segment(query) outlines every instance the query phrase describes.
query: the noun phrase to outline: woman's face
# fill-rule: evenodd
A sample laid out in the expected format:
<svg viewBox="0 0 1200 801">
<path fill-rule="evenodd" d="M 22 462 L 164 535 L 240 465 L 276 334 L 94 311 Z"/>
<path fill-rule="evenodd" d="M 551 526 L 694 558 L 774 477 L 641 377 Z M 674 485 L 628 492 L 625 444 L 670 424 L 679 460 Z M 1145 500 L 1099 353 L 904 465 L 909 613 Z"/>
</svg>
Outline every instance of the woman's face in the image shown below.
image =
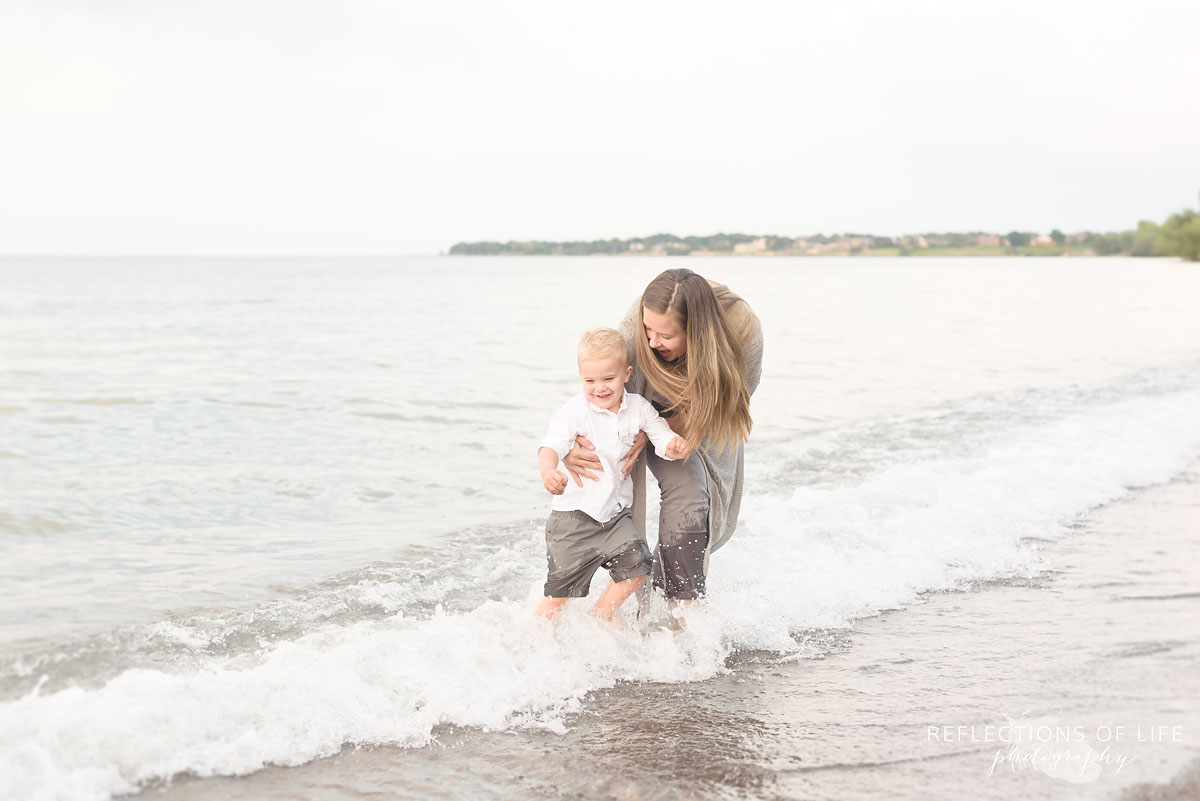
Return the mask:
<svg viewBox="0 0 1200 801">
<path fill-rule="evenodd" d="M 664 361 L 674 361 L 685 355 L 687 348 L 686 336 L 684 331 L 679 328 L 671 317 L 665 314 L 659 314 L 643 307 L 643 324 L 649 345 Z"/>
</svg>

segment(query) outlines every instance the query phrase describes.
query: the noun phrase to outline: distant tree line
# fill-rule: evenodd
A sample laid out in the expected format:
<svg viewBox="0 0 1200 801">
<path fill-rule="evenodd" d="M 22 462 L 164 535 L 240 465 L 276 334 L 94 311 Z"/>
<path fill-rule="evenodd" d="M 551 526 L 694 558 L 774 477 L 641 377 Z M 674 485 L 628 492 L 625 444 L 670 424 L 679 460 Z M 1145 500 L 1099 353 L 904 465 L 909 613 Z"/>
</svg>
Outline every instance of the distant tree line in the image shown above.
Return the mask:
<svg viewBox="0 0 1200 801">
<path fill-rule="evenodd" d="M 1192 261 L 1200 261 L 1200 214 L 1189 208 L 1171 216 L 1161 226 L 1151 221 L 1139 221 L 1137 229 L 1116 233 L 1087 233 L 1083 243 L 1099 255 L 1125 254 L 1136 257 L 1157 256 L 1173 256 Z"/>
<path fill-rule="evenodd" d="M 516 241 L 502 242 L 489 241 L 456 243 L 449 251 L 450 255 L 607 255 L 663 249 L 669 254 L 686 255 L 694 251 L 733 252 L 735 245 L 766 238 L 766 250 L 785 250 L 794 247 L 794 238 L 770 236 L 764 237 L 739 233 L 681 237 L 664 233 L 646 237 L 628 240 L 613 239 L 560 242 L 538 241 Z"/>
<path fill-rule="evenodd" d="M 803 252 L 808 248 L 826 248 L 840 244 L 852 253 L 873 250 L 899 249 L 902 255 L 942 248 L 963 249 L 979 247 L 981 239 L 989 237 L 1009 248 L 1022 248 L 1026 254 L 1031 244 L 1044 244 L 1046 239 L 1033 243 L 1038 234 L 1013 230 L 1001 238 L 986 232 L 934 233 L 894 238 L 851 233 L 794 238 L 774 235 L 726 234 L 681 237 L 665 233 L 631 240 L 612 239 L 560 242 L 534 241 L 482 242 L 460 242 L 450 248 L 450 255 L 611 255 L 631 253 L 650 253 L 685 256 L 694 253 L 735 253 L 753 244 L 746 252 L 788 253 Z M 1070 246 L 1102 256 L 1122 254 L 1135 257 L 1172 256 L 1200 262 L 1200 213 L 1187 209 L 1168 218 L 1161 226 L 1151 221 L 1140 221 L 1136 229 L 1119 232 L 1084 232 L 1068 236 L 1056 228 L 1048 236 L 1059 249 Z M 924 244 L 914 249 L 911 242 L 924 239 Z"/>
</svg>

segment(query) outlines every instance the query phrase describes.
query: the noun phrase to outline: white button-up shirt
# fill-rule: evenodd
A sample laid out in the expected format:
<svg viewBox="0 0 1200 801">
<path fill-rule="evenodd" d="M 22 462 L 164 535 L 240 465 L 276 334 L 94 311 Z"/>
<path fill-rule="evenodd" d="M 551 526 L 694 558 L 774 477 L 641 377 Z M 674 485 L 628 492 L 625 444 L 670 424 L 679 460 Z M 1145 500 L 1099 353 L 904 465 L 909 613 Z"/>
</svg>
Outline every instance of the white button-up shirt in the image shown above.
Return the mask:
<svg viewBox="0 0 1200 801">
<path fill-rule="evenodd" d="M 582 477 L 583 487 L 579 487 L 569 475 L 566 490 L 553 498 L 552 509 L 560 511 L 582 511 L 600 523 L 607 522 L 623 508 L 631 506 L 633 501 L 633 481 L 623 475 L 621 468 L 622 458 L 632 447 L 638 431 L 645 431 L 654 445 L 658 456 L 667 459 L 666 446 L 677 435 L 646 399 L 639 395 L 625 392 L 617 413 L 594 406 L 582 393 L 571 399 L 552 415 L 546 436 L 539 446 L 553 449 L 561 461 L 574 445 L 576 436 L 581 434 L 592 442 L 604 468 L 596 481 Z"/>
</svg>

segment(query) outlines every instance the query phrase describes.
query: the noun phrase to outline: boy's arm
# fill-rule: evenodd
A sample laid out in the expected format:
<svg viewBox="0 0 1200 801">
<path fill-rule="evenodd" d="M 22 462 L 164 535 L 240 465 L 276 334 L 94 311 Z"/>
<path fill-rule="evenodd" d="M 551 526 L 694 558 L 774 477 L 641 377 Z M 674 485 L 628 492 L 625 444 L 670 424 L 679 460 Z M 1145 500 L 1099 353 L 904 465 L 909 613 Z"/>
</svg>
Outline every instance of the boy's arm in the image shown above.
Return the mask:
<svg viewBox="0 0 1200 801">
<path fill-rule="evenodd" d="M 547 448 L 556 454 L 559 461 L 567 454 L 574 445 L 579 426 L 575 424 L 574 416 L 571 412 L 571 403 L 567 403 L 556 411 L 551 417 L 546 433 L 538 448 Z"/>
<path fill-rule="evenodd" d="M 548 446 L 540 446 L 538 452 L 538 459 L 539 473 L 542 478 L 544 487 L 552 494 L 559 495 L 563 493 L 567 484 L 566 476 L 556 468 L 560 460 L 557 452 Z"/>
<path fill-rule="evenodd" d="M 572 425 L 569 404 L 561 408 L 552 416 L 547 432 L 538 449 L 538 458 L 539 474 L 542 478 L 544 487 L 553 494 L 562 494 L 566 486 L 566 476 L 557 469 L 557 465 L 574 444 L 577 426 Z"/>
<path fill-rule="evenodd" d="M 641 414 L 640 427 L 648 436 L 655 447 L 656 454 L 667 460 L 673 460 L 686 457 L 690 451 L 690 444 L 671 429 L 669 424 L 658 413 L 648 401 L 639 396 Z M 680 441 L 672 447 L 673 440 Z"/>
</svg>

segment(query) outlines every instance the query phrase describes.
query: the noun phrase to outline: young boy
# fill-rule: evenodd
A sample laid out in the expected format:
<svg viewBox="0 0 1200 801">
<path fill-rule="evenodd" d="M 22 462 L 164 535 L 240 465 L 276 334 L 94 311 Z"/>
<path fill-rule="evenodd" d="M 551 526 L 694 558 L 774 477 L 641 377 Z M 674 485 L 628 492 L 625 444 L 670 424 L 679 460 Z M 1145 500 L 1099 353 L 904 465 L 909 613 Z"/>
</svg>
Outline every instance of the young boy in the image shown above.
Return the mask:
<svg viewBox="0 0 1200 801">
<path fill-rule="evenodd" d="M 624 392 L 624 384 L 632 374 L 624 338 L 615 329 L 601 328 L 586 332 L 578 345 L 578 362 L 583 392 L 556 411 L 538 451 L 539 469 L 545 488 L 555 496 L 546 526 L 548 580 L 535 614 L 552 621 L 569 598 L 587 596 L 593 574 L 601 566 L 610 572 L 611 580 L 591 612 L 602 620 L 611 621 L 616 610 L 644 581 L 651 569 L 651 556 L 645 540 L 639 536 L 631 518 L 632 482 L 619 468 L 639 431 L 645 431 L 663 458 L 670 460 L 686 458 L 692 449 L 684 439 L 676 435 L 645 398 Z M 604 467 L 598 481 L 587 481 L 580 488 L 557 468 L 562 457 L 574 446 L 576 436 L 581 434 L 593 443 Z"/>
</svg>

